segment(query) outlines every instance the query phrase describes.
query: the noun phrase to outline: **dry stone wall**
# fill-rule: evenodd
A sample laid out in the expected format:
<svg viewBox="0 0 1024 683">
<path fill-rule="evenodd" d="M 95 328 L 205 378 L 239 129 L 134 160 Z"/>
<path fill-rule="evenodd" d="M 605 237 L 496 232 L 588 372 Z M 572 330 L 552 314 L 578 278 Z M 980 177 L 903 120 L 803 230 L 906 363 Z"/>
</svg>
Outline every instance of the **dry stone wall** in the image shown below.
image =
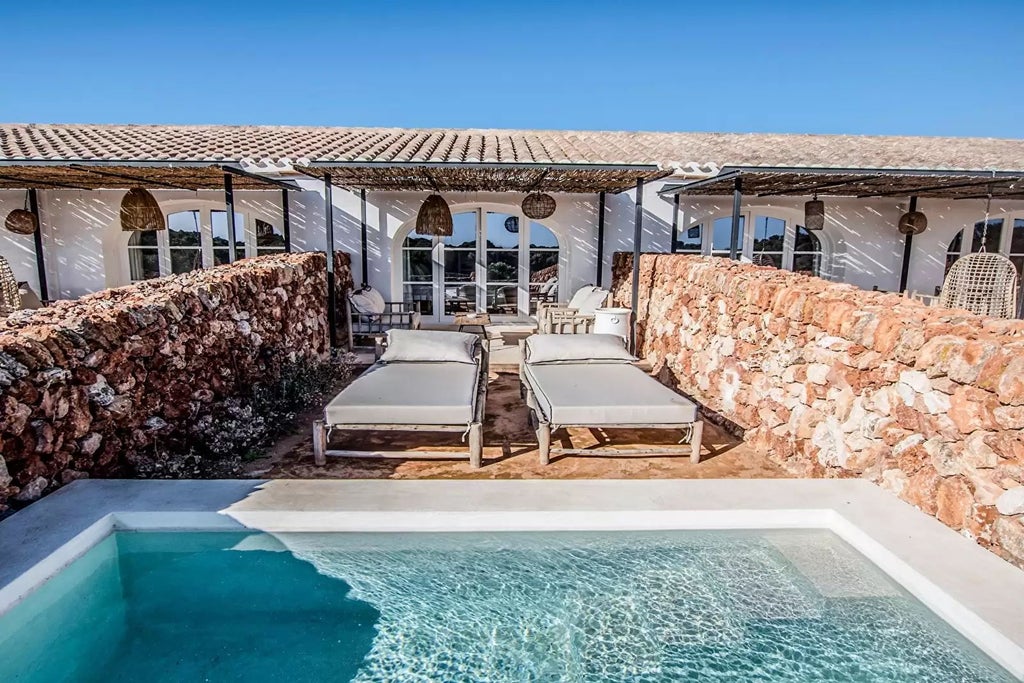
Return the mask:
<svg viewBox="0 0 1024 683">
<path fill-rule="evenodd" d="M 0 513 L 11 504 L 28 502 L 68 482 L 86 476 L 130 476 L 146 470 L 169 442 L 220 438 L 215 417 L 227 411 L 244 419 L 257 386 L 269 391 L 296 378 L 288 375 L 327 360 L 326 272 L 324 254 L 308 253 L 269 256 L 102 292 L 0 320 Z M 338 264 L 340 281 L 349 281 L 347 257 Z"/>
<path fill-rule="evenodd" d="M 744 431 L 746 438 L 795 477 L 865 477 L 1018 565 L 1024 565 L 1024 322 L 984 318 L 960 311 L 928 307 L 895 294 L 869 292 L 807 276 L 710 257 L 646 254 L 641 257 L 638 352 L 652 362 L 663 382 L 677 387 Z M 616 254 L 614 295 L 618 303 L 628 305 L 631 297 L 631 254 Z"/>
</svg>

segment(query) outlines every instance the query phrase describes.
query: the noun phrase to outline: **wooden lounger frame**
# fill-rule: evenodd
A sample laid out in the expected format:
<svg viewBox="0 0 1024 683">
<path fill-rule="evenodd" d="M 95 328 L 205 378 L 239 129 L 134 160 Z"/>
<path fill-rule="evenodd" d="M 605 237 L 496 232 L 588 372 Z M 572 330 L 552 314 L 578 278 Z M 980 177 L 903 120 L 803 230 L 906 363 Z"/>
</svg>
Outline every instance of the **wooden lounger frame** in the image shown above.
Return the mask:
<svg viewBox="0 0 1024 683">
<path fill-rule="evenodd" d="M 313 423 L 313 443 L 314 461 L 317 466 L 325 466 L 327 456 L 358 458 L 446 459 L 459 459 L 468 458 L 473 469 L 482 467 L 483 429 L 489 370 L 489 354 L 486 338 L 480 344 L 479 370 L 474 419 L 469 425 L 465 423 L 453 424 L 328 424 L 324 418 Z M 334 430 L 342 431 L 446 432 L 468 433 L 468 451 L 404 451 L 333 449 L 328 448 L 330 437 Z M 378 350 L 382 349 L 378 341 Z"/>
<path fill-rule="evenodd" d="M 520 376 L 522 392 L 530 411 L 531 425 L 535 430 L 538 441 L 540 464 L 545 465 L 549 464 L 551 455 L 582 455 L 586 454 L 622 456 L 678 455 L 686 451 L 686 447 L 655 447 L 631 449 L 611 448 L 559 448 L 551 446 L 552 432 L 563 428 L 576 427 L 587 428 L 660 429 L 665 430 L 676 429 L 689 431 L 689 449 L 691 462 L 697 464 L 700 460 L 700 452 L 703 433 L 703 421 L 698 417 L 693 423 L 622 423 L 593 425 L 572 423 L 566 424 L 557 424 L 549 422 L 549 416 L 545 416 L 524 371 L 525 359 L 521 363 Z"/>
</svg>

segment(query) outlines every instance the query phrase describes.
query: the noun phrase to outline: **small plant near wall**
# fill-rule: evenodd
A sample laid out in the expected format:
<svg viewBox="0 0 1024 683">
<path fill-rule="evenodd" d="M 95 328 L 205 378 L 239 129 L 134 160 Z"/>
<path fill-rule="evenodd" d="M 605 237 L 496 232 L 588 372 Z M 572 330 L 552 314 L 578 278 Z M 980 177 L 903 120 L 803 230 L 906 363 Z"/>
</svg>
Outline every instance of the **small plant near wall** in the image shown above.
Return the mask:
<svg viewBox="0 0 1024 683">
<path fill-rule="evenodd" d="M 194 417 L 187 433 L 156 440 L 153 450 L 132 460 L 134 475 L 145 478 L 212 478 L 236 476 L 243 470 L 245 463 L 257 459 L 273 441 L 296 428 L 295 420 L 298 414 L 323 404 L 352 373 L 354 355 L 343 353 L 323 362 L 306 361 L 287 363 L 281 366 L 278 381 L 254 385 L 249 395 L 229 398 L 213 405 L 211 409 L 199 400 L 190 402 Z M 161 425 L 149 425 L 158 430 Z"/>
</svg>

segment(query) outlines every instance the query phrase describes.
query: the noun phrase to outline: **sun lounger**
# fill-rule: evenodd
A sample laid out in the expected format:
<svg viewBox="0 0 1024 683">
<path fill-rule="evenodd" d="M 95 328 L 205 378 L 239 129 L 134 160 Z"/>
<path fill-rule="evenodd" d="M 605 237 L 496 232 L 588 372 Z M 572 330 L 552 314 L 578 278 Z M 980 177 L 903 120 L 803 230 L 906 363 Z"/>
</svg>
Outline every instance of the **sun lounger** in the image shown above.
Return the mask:
<svg viewBox="0 0 1024 683">
<path fill-rule="evenodd" d="M 456 332 L 409 330 L 390 330 L 385 350 L 378 361 L 331 400 L 324 409 L 324 417 L 313 424 L 314 461 L 318 465 L 324 465 L 327 457 L 469 458 L 473 467 L 480 467 L 482 459 L 482 428 L 488 376 L 488 354 L 478 335 Z M 365 451 L 329 449 L 328 443 L 332 433 L 341 431 L 463 432 L 468 438 L 469 452 L 405 451 Z"/>
<path fill-rule="evenodd" d="M 636 360 L 626 352 L 619 336 L 592 334 L 588 335 L 532 335 L 522 344 L 521 378 L 522 388 L 538 438 L 541 464 L 548 464 L 551 454 L 654 455 L 686 452 L 684 448 L 653 447 L 637 449 L 591 448 L 551 448 L 551 435 L 554 430 L 569 427 L 648 429 L 676 429 L 688 432 L 690 458 L 693 463 L 699 462 L 703 424 L 694 403 L 663 385 L 632 363 Z"/>
</svg>

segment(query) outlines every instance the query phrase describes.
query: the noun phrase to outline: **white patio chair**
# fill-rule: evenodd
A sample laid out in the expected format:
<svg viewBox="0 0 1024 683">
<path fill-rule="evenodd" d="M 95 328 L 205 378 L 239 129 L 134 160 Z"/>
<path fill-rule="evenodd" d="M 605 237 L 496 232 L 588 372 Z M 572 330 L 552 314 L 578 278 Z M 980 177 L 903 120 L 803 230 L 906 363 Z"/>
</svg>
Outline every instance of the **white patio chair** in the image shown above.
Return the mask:
<svg viewBox="0 0 1024 683">
<path fill-rule="evenodd" d="M 1015 317 L 1018 287 L 1018 275 L 1015 265 L 1006 257 L 996 253 L 979 252 L 966 255 L 955 261 L 947 274 L 939 296 L 939 305 L 943 307 L 968 310 L 976 314 L 1004 318 Z"/>
<path fill-rule="evenodd" d="M 596 286 L 588 285 L 577 291 L 567 304 L 557 303 L 538 305 L 538 329 L 541 334 L 587 333 L 592 331 L 596 309 L 604 306 L 610 294 L 608 290 Z"/>
</svg>

